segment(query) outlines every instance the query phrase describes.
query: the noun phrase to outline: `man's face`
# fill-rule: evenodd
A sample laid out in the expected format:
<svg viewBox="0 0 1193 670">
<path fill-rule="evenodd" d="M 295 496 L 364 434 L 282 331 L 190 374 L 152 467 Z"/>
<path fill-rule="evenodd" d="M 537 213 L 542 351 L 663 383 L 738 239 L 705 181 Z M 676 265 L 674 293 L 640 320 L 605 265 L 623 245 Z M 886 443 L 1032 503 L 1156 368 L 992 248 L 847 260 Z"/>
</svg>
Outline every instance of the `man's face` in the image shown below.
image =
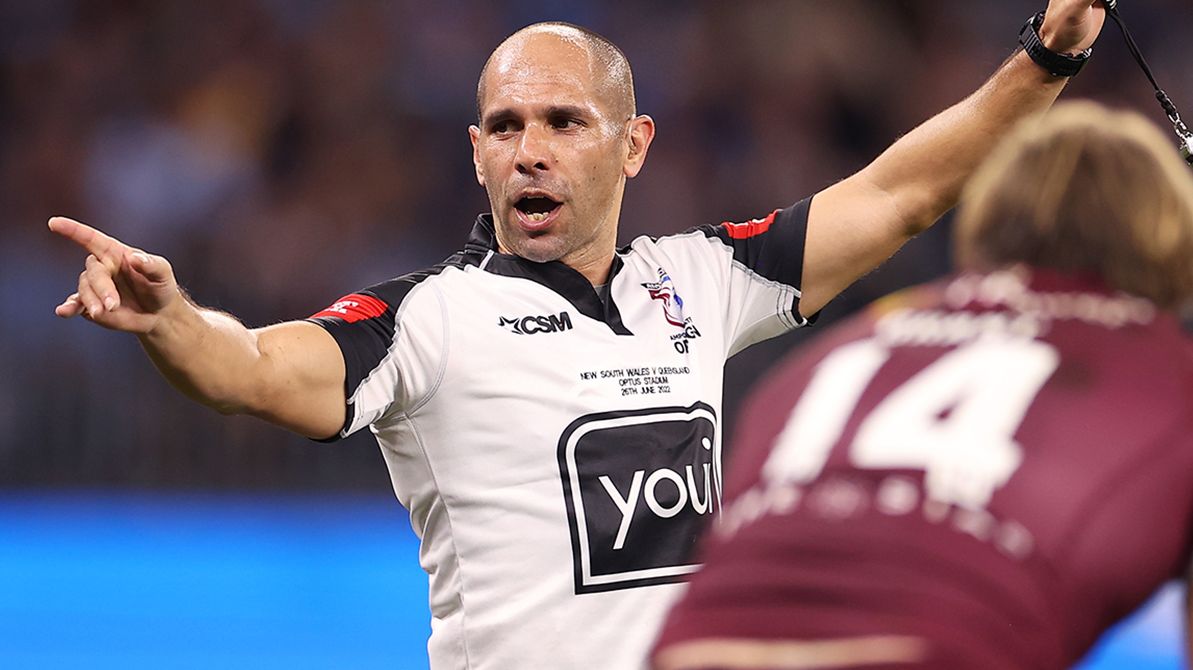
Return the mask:
<svg viewBox="0 0 1193 670">
<path fill-rule="evenodd" d="M 635 151 L 632 128 L 641 121 L 617 115 L 608 91 L 600 91 L 591 69 L 589 56 L 581 46 L 551 34 L 537 34 L 503 47 L 490 65 L 484 83 L 480 125 L 470 128 L 478 181 L 487 189 L 501 250 L 538 262 L 560 260 L 579 270 L 613 254 L 617 222 L 626 177 L 636 175 L 646 150 Z"/>
</svg>

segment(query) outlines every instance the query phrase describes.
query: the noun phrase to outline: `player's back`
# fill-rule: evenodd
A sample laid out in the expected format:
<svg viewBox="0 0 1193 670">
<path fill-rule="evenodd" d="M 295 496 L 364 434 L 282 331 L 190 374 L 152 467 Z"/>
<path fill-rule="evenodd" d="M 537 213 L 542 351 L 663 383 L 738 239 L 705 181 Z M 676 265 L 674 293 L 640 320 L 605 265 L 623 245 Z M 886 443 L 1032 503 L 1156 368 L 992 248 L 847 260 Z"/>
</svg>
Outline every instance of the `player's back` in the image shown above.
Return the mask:
<svg viewBox="0 0 1193 670">
<path fill-rule="evenodd" d="M 1084 281 L 1049 274 L 1003 273 L 970 276 L 892 296 L 829 335 L 784 367 L 752 397 L 731 450 L 723 518 L 706 543 L 706 563 L 665 627 L 659 646 L 660 667 L 872 667 L 884 659 L 894 667 L 1062 668 L 1079 658 L 1106 627 L 1138 606 L 1155 588 L 1187 566 L 1193 510 L 1193 350 L 1174 319 L 1139 299 L 1095 289 Z M 782 665 L 781 659 L 833 658 L 836 665 Z M 697 648 L 701 663 L 682 661 Z M 745 653 L 754 665 L 733 665 Z"/>
</svg>

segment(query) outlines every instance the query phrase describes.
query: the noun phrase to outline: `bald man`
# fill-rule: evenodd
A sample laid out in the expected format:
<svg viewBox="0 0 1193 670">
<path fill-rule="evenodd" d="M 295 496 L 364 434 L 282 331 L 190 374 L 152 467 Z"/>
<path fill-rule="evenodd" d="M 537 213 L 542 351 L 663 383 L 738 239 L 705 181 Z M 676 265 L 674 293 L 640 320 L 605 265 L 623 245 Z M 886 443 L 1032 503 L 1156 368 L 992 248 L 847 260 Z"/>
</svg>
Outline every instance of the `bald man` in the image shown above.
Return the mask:
<svg viewBox="0 0 1193 670">
<path fill-rule="evenodd" d="M 184 393 L 225 413 L 248 413 L 315 439 L 336 439 L 368 426 L 377 436 L 397 493 L 422 541 L 421 562 L 429 574 L 432 633 L 428 646 L 433 668 L 640 668 L 663 615 L 697 565 L 690 552 L 701 526 L 720 510 L 722 369 L 727 358 L 750 344 L 802 325 L 831 298 L 951 207 L 967 174 L 1015 120 L 1047 108 L 1065 85 L 1064 65 L 1094 41 L 1104 16 L 1093 0 L 1051 0 L 1046 18 L 1030 27 L 1039 48 L 1014 56 L 977 92 L 905 136 L 864 170 L 809 198 L 746 222 L 704 226 L 661 239 L 639 238 L 618 251 L 615 244 L 624 184 L 641 170 L 656 130 L 652 118 L 636 113 L 630 67 L 618 48 L 588 30 L 560 23 L 535 24 L 512 35 L 493 52 L 478 83 L 478 124 L 469 129 L 477 180 L 488 192 L 492 212 L 479 217 L 461 251 L 438 265 L 350 294 L 308 319 L 249 330 L 230 316 L 198 307 L 178 288 L 168 262 L 70 219 L 51 218 L 50 228 L 89 251 L 78 287 L 55 311 L 137 335 L 159 370 Z"/>
</svg>

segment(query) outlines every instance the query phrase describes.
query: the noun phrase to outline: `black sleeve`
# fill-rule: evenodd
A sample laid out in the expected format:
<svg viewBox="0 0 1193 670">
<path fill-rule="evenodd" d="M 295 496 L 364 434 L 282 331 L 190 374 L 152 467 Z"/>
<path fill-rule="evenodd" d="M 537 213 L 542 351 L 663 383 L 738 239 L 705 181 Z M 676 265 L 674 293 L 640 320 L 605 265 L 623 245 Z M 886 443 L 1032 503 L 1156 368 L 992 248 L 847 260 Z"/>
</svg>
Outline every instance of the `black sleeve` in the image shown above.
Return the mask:
<svg viewBox="0 0 1193 670">
<path fill-rule="evenodd" d="M 405 278 L 399 278 L 344 296 L 328 307 L 305 319 L 322 327 L 329 332 L 339 345 L 345 364 L 345 396 L 347 400 L 344 426 L 338 434 L 324 441 L 333 441 L 345 436 L 354 416 L 353 400 L 357 390 L 367 377 L 378 367 L 389 351 L 395 339 L 397 327 L 396 317 L 399 306 L 416 283 Z"/>
<path fill-rule="evenodd" d="M 718 239 L 733 250 L 733 259 L 763 278 L 799 289 L 801 283 L 808 214 L 812 198 L 808 197 L 785 209 L 777 209 L 765 217 L 740 223 L 726 222 L 716 225 L 707 225 L 698 229 L 709 237 Z"/>
</svg>

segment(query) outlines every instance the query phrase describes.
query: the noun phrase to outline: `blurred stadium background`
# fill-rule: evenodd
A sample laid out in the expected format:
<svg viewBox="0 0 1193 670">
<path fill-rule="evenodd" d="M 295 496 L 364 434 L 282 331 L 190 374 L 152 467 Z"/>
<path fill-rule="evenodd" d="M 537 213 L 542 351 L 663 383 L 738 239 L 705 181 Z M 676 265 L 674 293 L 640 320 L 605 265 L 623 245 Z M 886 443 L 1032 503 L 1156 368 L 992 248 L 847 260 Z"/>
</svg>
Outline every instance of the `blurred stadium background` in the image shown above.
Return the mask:
<svg viewBox="0 0 1193 670">
<path fill-rule="evenodd" d="M 48 234 L 43 223 L 52 214 L 72 215 L 173 260 L 181 281 L 199 302 L 230 311 L 254 326 L 307 315 L 356 288 L 436 262 L 459 246 L 486 199 L 474 180 L 465 128 L 474 119 L 475 78 L 489 51 L 508 33 L 535 20 L 562 19 L 592 27 L 621 45 L 634 65 L 641 111 L 654 115 L 660 129 L 646 170 L 627 192 L 621 240 L 729 219 L 742 220 L 795 201 L 860 167 L 902 132 L 972 90 L 1012 51 L 1019 26 L 1044 0 L 971 1 L 883 0 L 700 2 L 557 0 L 342 1 L 266 0 L 153 1 L 0 0 L 0 302 L 8 312 L 0 336 L 0 668 L 290 667 L 423 668 L 428 630 L 425 580 L 404 510 L 393 500 L 383 463 L 368 433 L 334 445 L 318 445 L 243 418 L 224 418 L 189 403 L 158 378 L 132 338 L 53 318 L 52 307 L 73 289 L 83 254 Z M 1177 105 L 1193 111 L 1193 17 L 1188 0 L 1121 2 L 1129 24 Z M 1097 649 L 1082 668 L 1181 668 L 1181 590 L 1175 585 Z M 821 322 L 827 324 L 891 289 L 947 272 L 947 220 L 835 301 Z M 1164 124 L 1146 83 L 1109 24 L 1090 65 L 1066 93 L 1139 109 Z M 746 389 L 778 356 L 817 335 L 813 328 L 752 349 L 731 364 L 727 379 L 727 423 Z"/>
</svg>

